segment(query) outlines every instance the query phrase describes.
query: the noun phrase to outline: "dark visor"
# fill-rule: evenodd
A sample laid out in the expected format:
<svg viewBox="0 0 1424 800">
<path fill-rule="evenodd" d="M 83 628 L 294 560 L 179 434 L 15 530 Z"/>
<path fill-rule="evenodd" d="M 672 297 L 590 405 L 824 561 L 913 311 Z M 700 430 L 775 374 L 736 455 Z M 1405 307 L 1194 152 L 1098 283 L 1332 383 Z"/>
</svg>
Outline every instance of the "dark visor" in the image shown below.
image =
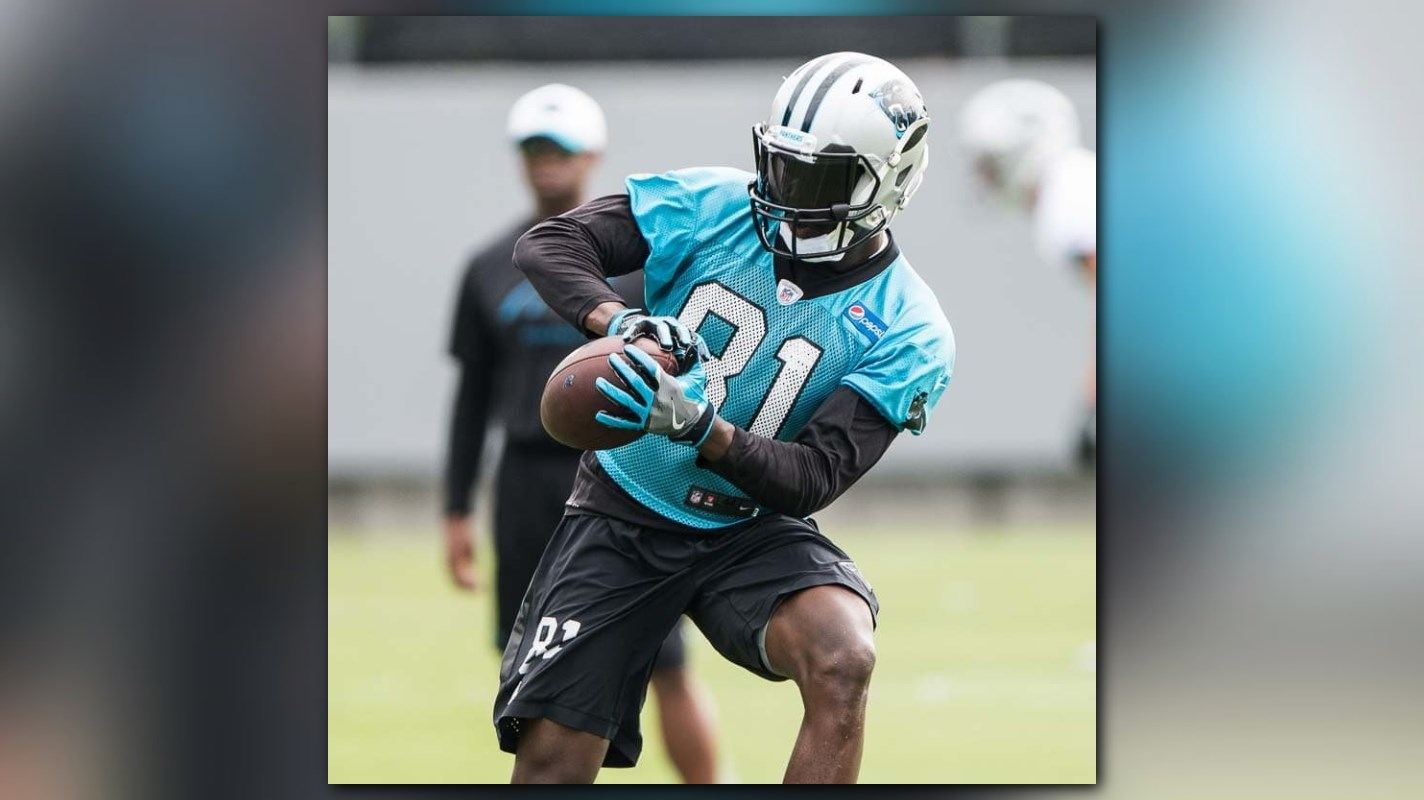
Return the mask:
<svg viewBox="0 0 1424 800">
<path fill-rule="evenodd" d="M 855 185 L 858 163 L 855 155 L 831 156 L 817 154 L 811 162 L 795 155 L 768 148 L 763 150 L 765 187 L 766 198 L 772 202 L 789 208 L 812 210 L 828 209 L 834 204 L 848 204 Z"/>
</svg>

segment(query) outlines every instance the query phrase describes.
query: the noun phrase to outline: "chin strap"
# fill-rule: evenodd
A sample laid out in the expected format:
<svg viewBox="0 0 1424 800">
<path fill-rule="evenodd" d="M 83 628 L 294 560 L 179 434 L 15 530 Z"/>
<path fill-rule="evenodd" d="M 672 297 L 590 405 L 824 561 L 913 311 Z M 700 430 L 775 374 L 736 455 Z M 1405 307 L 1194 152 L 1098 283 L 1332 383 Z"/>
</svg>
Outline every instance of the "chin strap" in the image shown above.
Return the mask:
<svg viewBox="0 0 1424 800">
<path fill-rule="evenodd" d="M 783 244 L 794 252 L 798 253 L 797 260 L 809 262 L 830 262 L 839 261 L 844 257 L 844 253 L 819 256 L 804 256 L 799 254 L 805 251 L 822 251 L 834 249 L 836 234 L 830 233 L 816 237 L 803 238 L 791 236 L 789 224 L 781 223 L 779 234 Z"/>
</svg>

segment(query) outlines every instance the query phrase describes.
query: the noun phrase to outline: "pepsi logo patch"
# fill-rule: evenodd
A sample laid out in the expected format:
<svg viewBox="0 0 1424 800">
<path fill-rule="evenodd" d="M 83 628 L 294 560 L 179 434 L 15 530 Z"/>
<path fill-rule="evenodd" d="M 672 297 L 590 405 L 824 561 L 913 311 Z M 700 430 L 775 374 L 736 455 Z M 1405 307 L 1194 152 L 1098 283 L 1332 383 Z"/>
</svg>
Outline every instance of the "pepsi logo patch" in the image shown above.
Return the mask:
<svg viewBox="0 0 1424 800">
<path fill-rule="evenodd" d="M 888 327 L 879 317 L 862 302 L 858 301 L 848 306 L 843 313 L 857 331 L 867 338 L 872 344 L 879 341 L 886 334 Z"/>
</svg>

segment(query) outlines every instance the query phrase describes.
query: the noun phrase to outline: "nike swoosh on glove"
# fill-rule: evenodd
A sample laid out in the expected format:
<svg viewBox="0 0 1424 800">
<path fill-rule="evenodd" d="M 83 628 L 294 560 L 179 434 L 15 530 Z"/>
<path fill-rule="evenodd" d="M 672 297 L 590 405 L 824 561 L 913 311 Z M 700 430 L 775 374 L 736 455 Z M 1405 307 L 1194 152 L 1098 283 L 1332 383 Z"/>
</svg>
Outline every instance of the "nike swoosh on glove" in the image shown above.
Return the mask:
<svg viewBox="0 0 1424 800">
<path fill-rule="evenodd" d="M 597 389 L 621 410 L 617 416 L 600 410 L 595 417 L 598 422 L 609 427 L 627 430 L 639 430 L 664 436 L 676 443 L 697 447 L 705 440 L 716 417 L 716 409 L 706 396 L 706 375 L 700 359 L 695 360 L 690 369 L 676 377 L 662 369 L 652 357 L 635 345 L 625 345 L 623 354 L 616 353 L 609 355 L 609 362 L 624 384 L 626 390 L 601 377 L 595 383 Z M 701 349 L 692 345 L 691 350 L 695 353 Z"/>
</svg>

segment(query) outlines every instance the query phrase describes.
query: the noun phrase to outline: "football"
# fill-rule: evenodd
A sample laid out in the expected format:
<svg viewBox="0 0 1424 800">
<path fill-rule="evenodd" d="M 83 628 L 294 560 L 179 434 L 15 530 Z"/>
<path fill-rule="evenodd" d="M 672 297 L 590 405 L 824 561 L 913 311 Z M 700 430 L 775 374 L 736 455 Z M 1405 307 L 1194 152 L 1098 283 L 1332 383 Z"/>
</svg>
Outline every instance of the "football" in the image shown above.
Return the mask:
<svg viewBox="0 0 1424 800">
<path fill-rule="evenodd" d="M 629 444 L 641 436 L 640 432 L 610 428 L 596 421 L 595 416 L 598 411 L 616 412 L 617 407 L 595 388 L 596 378 L 603 377 L 619 387 L 624 387 L 623 379 L 615 372 L 608 359 L 609 354 L 622 352 L 625 342 L 621 337 L 607 336 L 590 342 L 573 351 L 558 364 L 546 383 L 541 400 L 540 413 L 543 426 L 552 438 L 567 446 L 584 450 L 605 450 Z M 677 374 L 678 368 L 673 354 L 660 348 L 656 340 L 649 337 L 638 337 L 634 343 L 653 356 L 662 368 L 672 374 Z"/>
</svg>

